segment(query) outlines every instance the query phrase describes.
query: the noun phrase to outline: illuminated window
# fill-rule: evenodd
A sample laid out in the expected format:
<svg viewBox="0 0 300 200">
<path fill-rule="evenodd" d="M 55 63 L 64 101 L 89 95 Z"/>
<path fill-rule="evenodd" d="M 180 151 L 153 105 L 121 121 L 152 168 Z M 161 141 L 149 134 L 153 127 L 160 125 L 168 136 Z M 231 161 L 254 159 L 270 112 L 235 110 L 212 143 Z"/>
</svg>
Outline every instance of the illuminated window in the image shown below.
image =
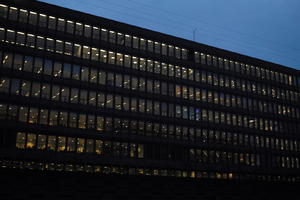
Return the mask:
<svg viewBox="0 0 300 200">
<path fill-rule="evenodd" d="M 79 117 L 78 123 L 78 127 L 82 129 L 86 129 L 86 115 L 84 114 L 80 114 Z"/>
<path fill-rule="evenodd" d="M 46 135 L 38 135 L 37 140 L 37 148 L 42 150 L 46 149 Z"/>
<path fill-rule="evenodd" d="M 136 147 L 138 145 L 130 143 L 130 147 L 129 145 L 130 149 L 129 148 L 130 153 L 129 154 L 131 158 L 135 158 L 137 154 Z"/>
<path fill-rule="evenodd" d="M 101 140 L 96 140 L 95 143 L 95 150 L 96 154 L 103 154 L 103 141 Z"/>
<path fill-rule="evenodd" d="M 140 144 L 138 144 L 138 158 L 144 158 L 144 145 Z"/>
<path fill-rule="evenodd" d="M 57 151 L 65 151 L 66 145 L 66 137 L 59 136 L 58 138 Z"/>
<path fill-rule="evenodd" d="M 77 139 L 70 137 L 68 137 L 67 140 L 67 146 L 66 150 L 69 151 L 75 151 L 75 147 L 76 149 L 75 144 L 76 146 L 75 140 Z"/>
<path fill-rule="evenodd" d="M 79 153 L 83 153 L 85 150 L 85 139 L 79 138 L 77 138 L 77 152 Z"/>
<path fill-rule="evenodd" d="M 8 93 L 9 91 L 9 85 L 10 79 L 6 78 L 0 78 L 0 92 Z"/>
<path fill-rule="evenodd" d="M 132 59 L 132 68 L 134 69 L 138 69 L 138 58 L 133 56 Z"/>
<path fill-rule="evenodd" d="M 131 66 L 131 56 L 127 55 L 125 55 L 124 58 L 124 66 L 130 68 Z"/>
<path fill-rule="evenodd" d="M 147 60 L 147 71 L 149 72 L 153 72 L 154 64 L 153 66 L 153 61 L 151 60 Z"/>
<path fill-rule="evenodd" d="M 20 149 L 25 149 L 26 135 L 26 133 L 24 133 L 18 132 L 16 136 L 16 147 Z"/>
<path fill-rule="evenodd" d="M 56 151 L 56 145 L 57 147 L 56 142 L 56 136 L 48 136 L 48 140 L 47 149 L 51 151 Z"/>
</svg>

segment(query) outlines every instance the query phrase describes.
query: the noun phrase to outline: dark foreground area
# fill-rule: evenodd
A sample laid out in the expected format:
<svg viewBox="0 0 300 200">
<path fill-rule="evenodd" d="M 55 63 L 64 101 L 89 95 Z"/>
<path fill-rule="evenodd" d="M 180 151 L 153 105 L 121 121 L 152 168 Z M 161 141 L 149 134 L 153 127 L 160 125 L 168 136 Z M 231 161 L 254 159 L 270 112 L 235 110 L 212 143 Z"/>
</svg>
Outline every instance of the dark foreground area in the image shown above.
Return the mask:
<svg viewBox="0 0 300 200">
<path fill-rule="evenodd" d="M 4 200 L 9 199 L 27 199 L 36 200 L 34 199 L 53 200 L 62 199 L 66 200 L 70 199 L 99 200 L 124 199 L 156 199 L 160 200 L 167 199 L 173 200 L 178 199 L 191 200 L 195 199 L 204 200 L 232 200 L 281 199 L 298 199 L 295 195 L 299 189 L 299 184 L 293 183 L 244 182 L 237 181 L 211 180 L 195 180 L 178 178 L 166 177 L 124 176 L 126 175 L 106 175 L 66 172 L 20 170 L 8 169 L 0 169 L 1 180 L 0 191 L 0 199 Z"/>
</svg>

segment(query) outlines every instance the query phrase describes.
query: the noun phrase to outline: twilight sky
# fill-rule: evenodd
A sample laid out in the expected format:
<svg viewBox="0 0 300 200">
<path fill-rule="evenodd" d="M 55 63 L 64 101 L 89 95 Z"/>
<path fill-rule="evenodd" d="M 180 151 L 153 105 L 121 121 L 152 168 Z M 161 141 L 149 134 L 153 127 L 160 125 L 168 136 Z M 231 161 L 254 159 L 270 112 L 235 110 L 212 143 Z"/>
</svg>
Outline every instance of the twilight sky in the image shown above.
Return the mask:
<svg viewBox="0 0 300 200">
<path fill-rule="evenodd" d="M 193 39 L 193 30 L 196 30 L 195 40 L 198 42 L 261 59 L 294 68 L 300 69 L 300 0 L 41 0 L 41 1 L 73 9 L 122 22 L 191 40 Z"/>
</svg>

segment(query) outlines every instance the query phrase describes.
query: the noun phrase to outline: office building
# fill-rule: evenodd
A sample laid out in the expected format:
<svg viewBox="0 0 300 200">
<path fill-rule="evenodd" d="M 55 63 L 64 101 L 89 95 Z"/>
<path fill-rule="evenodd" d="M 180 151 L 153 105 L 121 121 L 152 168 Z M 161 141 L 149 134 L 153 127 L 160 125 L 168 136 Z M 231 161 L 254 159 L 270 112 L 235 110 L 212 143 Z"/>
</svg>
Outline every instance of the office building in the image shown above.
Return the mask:
<svg viewBox="0 0 300 200">
<path fill-rule="evenodd" d="M 1 145 L 0 166 L 4 169 L 68 173 L 99 174 L 116 176 L 166 178 L 170 177 L 184 181 L 221 180 L 225 183 L 235 181 L 282 182 L 299 182 L 300 124 L 300 71 L 290 68 L 198 43 L 72 10 L 36 1 L 0 0 L 0 120 L 1 128 L 0 141 Z"/>
</svg>

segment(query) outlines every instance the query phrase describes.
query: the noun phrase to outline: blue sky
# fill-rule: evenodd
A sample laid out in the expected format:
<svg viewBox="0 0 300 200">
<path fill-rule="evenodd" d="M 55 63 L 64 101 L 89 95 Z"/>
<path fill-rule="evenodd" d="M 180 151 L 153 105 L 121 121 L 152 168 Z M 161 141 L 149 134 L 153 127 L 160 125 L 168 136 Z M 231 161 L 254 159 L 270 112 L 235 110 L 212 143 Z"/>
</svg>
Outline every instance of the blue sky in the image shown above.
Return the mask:
<svg viewBox="0 0 300 200">
<path fill-rule="evenodd" d="M 191 40 L 193 39 L 193 30 L 196 29 L 195 41 L 224 49 L 283 65 L 300 70 L 300 0 L 42 0 L 42 1 L 107 18 L 142 27 Z"/>
</svg>

